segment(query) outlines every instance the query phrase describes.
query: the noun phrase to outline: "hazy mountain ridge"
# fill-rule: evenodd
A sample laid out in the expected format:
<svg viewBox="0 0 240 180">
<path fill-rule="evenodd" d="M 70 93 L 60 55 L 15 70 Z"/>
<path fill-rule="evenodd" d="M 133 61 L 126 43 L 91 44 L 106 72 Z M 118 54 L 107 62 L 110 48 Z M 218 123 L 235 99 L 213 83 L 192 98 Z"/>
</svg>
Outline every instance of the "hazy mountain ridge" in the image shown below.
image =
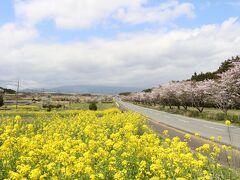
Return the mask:
<svg viewBox="0 0 240 180">
<path fill-rule="evenodd" d="M 129 87 L 108 86 L 102 86 L 80 85 L 74 85 L 70 86 L 61 86 L 53 88 L 39 89 L 26 89 L 21 91 L 26 92 L 47 92 L 66 93 L 87 93 L 104 94 L 117 94 L 121 92 L 125 92 L 128 91 L 132 92 L 141 90 L 141 88 Z"/>
</svg>

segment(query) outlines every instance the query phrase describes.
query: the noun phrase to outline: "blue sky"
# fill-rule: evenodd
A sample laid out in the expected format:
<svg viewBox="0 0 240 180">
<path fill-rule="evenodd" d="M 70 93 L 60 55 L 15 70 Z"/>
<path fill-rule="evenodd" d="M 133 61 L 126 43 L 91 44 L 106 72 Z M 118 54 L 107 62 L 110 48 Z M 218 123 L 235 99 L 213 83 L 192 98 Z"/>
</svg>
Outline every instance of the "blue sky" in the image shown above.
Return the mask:
<svg viewBox="0 0 240 180">
<path fill-rule="evenodd" d="M 14 10 L 14 6 L 13 1 L 9 0 L 10 1 L 2 0 L 0 2 L 0 23 L 1 25 L 5 23 L 12 22 L 16 21 L 15 20 Z"/>
<path fill-rule="evenodd" d="M 32 86 L 36 87 L 78 84 L 90 84 L 143 87 L 157 85 L 173 79 L 184 79 L 189 77 L 194 71 L 203 72 L 216 69 L 223 60 L 239 53 L 238 48 L 240 36 L 239 32 L 240 0 L 205 1 L 187 0 L 136 0 L 132 1 L 124 0 L 113 1 L 109 0 L 75 0 L 71 1 L 63 0 L 0 0 L 0 46 L 5 53 L 0 54 L 1 58 L 0 67 L 7 64 L 7 69 L 0 69 L 3 72 L 8 72 L 7 78 L 22 79 Z M 146 81 L 145 85 L 141 84 L 140 75 Z M 169 70 L 175 73 L 168 74 Z M 33 65 L 35 68 L 28 67 Z"/>
</svg>

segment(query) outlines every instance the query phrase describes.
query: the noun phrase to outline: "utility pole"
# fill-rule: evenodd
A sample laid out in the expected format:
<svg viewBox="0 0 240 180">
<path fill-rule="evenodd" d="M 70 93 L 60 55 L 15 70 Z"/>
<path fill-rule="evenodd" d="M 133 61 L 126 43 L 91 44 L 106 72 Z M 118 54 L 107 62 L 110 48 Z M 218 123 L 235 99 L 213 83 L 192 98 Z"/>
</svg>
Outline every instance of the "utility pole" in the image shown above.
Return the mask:
<svg viewBox="0 0 240 180">
<path fill-rule="evenodd" d="M 19 83 L 20 85 L 19 81 L 19 79 L 17 83 L 16 97 L 16 109 L 18 109 L 18 102 L 19 96 L 18 98 L 19 88 Z"/>
</svg>

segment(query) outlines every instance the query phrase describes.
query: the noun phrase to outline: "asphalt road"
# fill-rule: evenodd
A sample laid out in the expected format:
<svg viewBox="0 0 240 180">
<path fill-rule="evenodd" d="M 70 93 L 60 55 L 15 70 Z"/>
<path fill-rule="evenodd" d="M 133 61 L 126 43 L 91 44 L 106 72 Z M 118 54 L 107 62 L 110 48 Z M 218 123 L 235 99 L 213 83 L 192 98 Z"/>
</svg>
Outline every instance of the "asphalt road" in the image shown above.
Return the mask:
<svg viewBox="0 0 240 180">
<path fill-rule="evenodd" d="M 225 144 L 231 145 L 240 148 L 240 128 L 235 126 L 230 126 L 228 132 L 228 128 L 226 125 L 199 119 L 187 117 L 179 115 L 172 114 L 165 112 L 160 111 L 147 108 L 135 105 L 130 103 L 124 102 L 118 99 L 116 101 L 119 105 L 124 107 L 132 111 L 138 112 L 148 117 L 157 122 L 163 123 L 172 127 L 191 133 L 198 133 L 203 137 L 208 139 L 212 136 L 213 136 L 217 139 L 218 136 L 221 136 L 222 138 L 221 142 Z"/>
</svg>

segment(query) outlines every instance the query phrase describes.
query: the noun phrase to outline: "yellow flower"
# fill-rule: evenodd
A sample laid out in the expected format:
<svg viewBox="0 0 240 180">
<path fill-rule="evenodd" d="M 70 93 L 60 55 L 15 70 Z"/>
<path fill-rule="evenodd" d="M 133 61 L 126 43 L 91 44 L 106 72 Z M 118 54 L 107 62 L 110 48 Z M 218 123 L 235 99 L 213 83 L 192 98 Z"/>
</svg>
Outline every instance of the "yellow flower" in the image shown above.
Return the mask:
<svg viewBox="0 0 240 180">
<path fill-rule="evenodd" d="M 34 169 L 33 169 L 30 174 L 29 177 L 34 180 L 37 180 L 41 175 L 41 170 L 38 168 Z"/>
<path fill-rule="evenodd" d="M 104 179 L 104 174 L 103 173 L 99 173 L 98 176 L 99 179 Z"/>
<path fill-rule="evenodd" d="M 33 124 L 28 124 L 27 127 L 28 131 L 33 131 L 34 127 L 33 128 Z"/>
<path fill-rule="evenodd" d="M 171 141 L 171 139 L 169 138 L 165 138 L 165 142 L 168 143 L 172 142 Z"/>
<path fill-rule="evenodd" d="M 199 133 L 195 133 L 196 138 L 197 137 L 200 137 L 200 134 Z"/>
<path fill-rule="evenodd" d="M 21 116 L 17 115 L 16 117 L 15 115 L 15 119 L 17 122 L 21 121 L 22 117 L 21 119 Z"/>
<path fill-rule="evenodd" d="M 189 141 L 191 139 L 191 135 L 189 134 L 185 134 L 184 139 L 185 137 L 185 140 Z"/>
<path fill-rule="evenodd" d="M 218 178 L 214 176 L 218 171 L 221 175 L 222 168 L 218 165 L 216 161 L 209 161 L 209 157 L 213 159 L 218 156 L 220 150 L 217 146 L 206 144 L 196 149 L 200 152 L 192 152 L 187 142 L 182 141 L 179 137 L 169 138 L 167 130 L 163 131 L 164 139 L 159 138 L 157 134 L 151 130 L 148 124 L 148 120 L 140 114 L 131 112 L 122 112 L 115 108 L 104 111 L 63 110 L 58 112 L 21 112 L 25 116 L 30 115 L 27 123 L 15 123 L 10 119 L 0 115 L 0 149 L 0 160 L 2 164 L 0 172 L 0 179 L 51 179 L 55 180 L 60 179 L 163 179 L 193 179 L 196 177 L 201 180 Z M 186 134 L 185 139 L 190 140 L 192 135 Z M 232 149 L 227 146 L 222 147 L 228 152 Z"/>
<path fill-rule="evenodd" d="M 18 173 L 11 171 L 9 171 L 9 176 L 11 179 L 16 180 L 21 179 L 21 177 Z"/>
<path fill-rule="evenodd" d="M 52 171 L 55 167 L 57 165 L 53 162 L 52 162 L 47 165 L 47 169 L 48 171 Z"/>
<path fill-rule="evenodd" d="M 127 166 L 128 162 L 125 160 L 123 160 L 122 163 L 123 166 Z"/>
<path fill-rule="evenodd" d="M 27 175 L 30 170 L 31 170 L 31 166 L 30 165 L 20 164 L 22 165 L 18 165 L 17 168 L 18 173 L 19 173 L 23 176 Z"/>
<path fill-rule="evenodd" d="M 210 138 L 211 141 L 214 141 L 215 139 L 214 135 L 213 137 L 212 135 Z"/>
<path fill-rule="evenodd" d="M 160 178 L 156 176 L 155 176 L 151 178 L 149 179 L 151 180 L 159 180 Z"/>
<path fill-rule="evenodd" d="M 204 152 L 205 153 L 210 151 L 210 145 L 208 144 L 203 144 L 202 146 L 196 149 L 197 151 Z"/>
<path fill-rule="evenodd" d="M 168 130 L 164 130 L 163 133 L 164 136 L 168 136 L 169 131 Z"/>
<path fill-rule="evenodd" d="M 222 140 L 222 136 L 218 136 L 218 141 L 221 141 Z"/>
<path fill-rule="evenodd" d="M 225 123 L 225 125 L 230 126 L 231 125 L 231 121 L 230 120 L 226 120 Z"/>
<path fill-rule="evenodd" d="M 117 172 L 114 176 L 114 179 L 117 180 L 123 180 L 124 178 L 123 174 L 121 172 Z"/>
</svg>

